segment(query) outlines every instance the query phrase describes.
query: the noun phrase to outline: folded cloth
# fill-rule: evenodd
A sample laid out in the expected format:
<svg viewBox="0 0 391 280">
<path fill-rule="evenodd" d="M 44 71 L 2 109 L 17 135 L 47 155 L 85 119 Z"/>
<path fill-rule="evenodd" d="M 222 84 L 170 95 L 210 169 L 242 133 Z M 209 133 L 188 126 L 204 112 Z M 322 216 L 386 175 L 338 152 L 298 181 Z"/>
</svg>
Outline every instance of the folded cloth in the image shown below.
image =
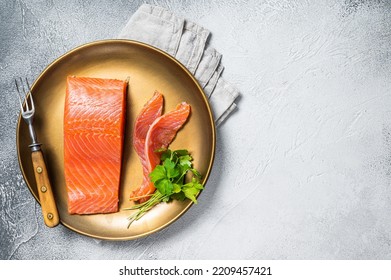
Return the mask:
<svg viewBox="0 0 391 280">
<path fill-rule="evenodd" d="M 210 31 L 192 22 L 177 16 L 173 13 L 161 7 L 147 4 L 143 4 L 139 8 L 132 16 L 117 37 L 121 39 L 129 39 L 139 41 L 151 45 L 164 51 L 174 57 L 184 65 L 196 78 L 208 98 L 215 120 L 216 126 L 219 126 L 237 107 L 235 100 L 239 95 L 239 91 L 233 86 L 226 82 L 221 76 L 222 72 L 224 68 L 221 64 L 222 55 L 216 51 L 213 47 L 209 46 L 207 41 L 210 34 Z"/>
<path fill-rule="evenodd" d="M 173 56 L 176 54 L 182 35 L 184 24 L 184 20 L 177 17 L 172 13 L 160 7 L 144 4 L 135 12 L 118 36 L 119 38 L 136 40 L 142 42 L 152 45 L 168 53 Z"/>
<path fill-rule="evenodd" d="M 221 54 L 211 47 L 209 46 L 205 48 L 205 49 L 201 60 L 196 69 L 195 76 L 198 81 L 203 88 L 208 84 L 214 74 L 217 76 L 211 81 L 213 88 L 217 81 L 220 76 L 223 67 L 220 63 L 221 58 Z M 213 89 L 206 94 L 209 96 L 213 90 Z M 219 68 L 218 72 L 216 70 Z"/>
</svg>

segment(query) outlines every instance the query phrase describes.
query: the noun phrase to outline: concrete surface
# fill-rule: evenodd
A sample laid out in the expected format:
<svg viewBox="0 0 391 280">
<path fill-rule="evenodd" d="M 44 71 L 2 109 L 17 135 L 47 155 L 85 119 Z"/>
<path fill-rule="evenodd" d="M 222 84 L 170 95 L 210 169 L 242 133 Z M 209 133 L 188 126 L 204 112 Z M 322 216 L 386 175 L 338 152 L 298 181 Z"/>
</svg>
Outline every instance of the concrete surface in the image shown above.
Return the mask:
<svg viewBox="0 0 391 280">
<path fill-rule="evenodd" d="M 13 77 L 27 76 L 33 79 L 53 60 L 65 52 L 83 43 L 100 39 L 114 38 L 143 1 L 54 1 L 50 0 L 18 1 L 0 0 L 0 97 L 0 158 L 0 259 L 391 259 L 391 51 L 391 2 L 376 0 L 282 1 L 278 0 L 248 1 L 147 1 L 167 8 L 211 30 L 213 46 L 223 54 L 224 78 L 238 87 L 242 94 L 237 111 L 219 128 L 215 165 L 209 181 L 196 206 L 175 223 L 162 231 L 140 240 L 123 242 L 101 242 L 75 233 L 60 225 L 54 229 L 44 227 L 39 207 L 27 189 L 18 167 L 15 144 L 18 104 L 14 94 Z"/>
</svg>

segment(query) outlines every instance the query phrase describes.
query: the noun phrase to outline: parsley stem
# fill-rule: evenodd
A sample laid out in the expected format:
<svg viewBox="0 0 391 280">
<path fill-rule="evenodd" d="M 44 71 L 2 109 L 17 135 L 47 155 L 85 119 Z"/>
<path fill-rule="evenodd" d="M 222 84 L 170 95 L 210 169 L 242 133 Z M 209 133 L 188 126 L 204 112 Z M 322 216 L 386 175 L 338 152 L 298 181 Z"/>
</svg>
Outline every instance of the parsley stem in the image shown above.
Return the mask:
<svg viewBox="0 0 391 280">
<path fill-rule="evenodd" d="M 181 176 L 173 183 L 177 183 L 177 184 L 184 181 L 183 180 L 184 175 L 186 175 L 187 171 L 186 171 L 182 173 Z"/>
<path fill-rule="evenodd" d="M 151 209 L 156 205 L 163 201 L 167 196 L 162 194 L 161 194 L 157 189 L 153 195 L 152 195 L 150 199 L 145 202 L 138 204 L 135 205 L 129 208 L 123 209 L 126 210 L 137 210 L 137 211 L 127 218 L 129 220 L 128 227 L 129 228 L 131 224 L 135 221 L 139 220 L 142 217 Z"/>
</svg>

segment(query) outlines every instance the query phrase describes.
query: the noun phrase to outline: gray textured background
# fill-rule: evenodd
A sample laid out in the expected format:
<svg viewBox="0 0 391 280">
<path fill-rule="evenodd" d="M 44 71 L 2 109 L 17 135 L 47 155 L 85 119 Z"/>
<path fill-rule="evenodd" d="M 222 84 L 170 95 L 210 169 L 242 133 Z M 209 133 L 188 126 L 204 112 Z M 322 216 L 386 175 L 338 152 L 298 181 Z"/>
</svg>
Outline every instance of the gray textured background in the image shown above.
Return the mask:
<svg viewBox="0 0 391 280">
<path fill-rule="evenodd" d="M 15 131 L 19 105 L 14 96 L 13 78 L 20 75 L 35 79 L 50 62 L 65 52 L 81 44 L 100 39 L 114 38 L 143 1 L 16 1 L 0 0 L 0 107 L 0 169 L 0 259 L 306 259 L 391 259 L 391 51 L 391 1 L 369 0 L 297 1 L 279 0 L 247 1 L 145 1 L 163 6 L 211 30 L 213 46 L 223 54 L 224 78 L 237 86 L 242 94 L 237 111 L 218 129 L 216 161 L 209 181 L 196 206 L 191 208 L 181 219 L 159 233 L 135 241 L 121 242 L 100 242 L 77 234 L 60 225 L 52 230 L 44 226 L 39 207 L 27 189 L 18 167 L 15 145 Z"/>
</svg>

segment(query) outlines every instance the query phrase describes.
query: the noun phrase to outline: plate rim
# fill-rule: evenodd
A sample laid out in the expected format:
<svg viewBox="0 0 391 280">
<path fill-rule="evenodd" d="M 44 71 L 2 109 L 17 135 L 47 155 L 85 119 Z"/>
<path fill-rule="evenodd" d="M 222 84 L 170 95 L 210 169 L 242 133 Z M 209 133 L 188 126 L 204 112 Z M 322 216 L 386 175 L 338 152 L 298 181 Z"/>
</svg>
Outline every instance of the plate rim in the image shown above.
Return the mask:
<svg viewBox="0 0 391 280">
<path fill-rule="evenodd" d="M 215 122 L 209 101 L 203 89 L 192 73 L 179 61 L 174 57 L 167 53 L 151 45 L 139 41 L 126 39 L 105 39 L 103 40 L 98 40 L 85 43 L 71 49 L 60 56 L 47 65 L 34 81 L 31 86 L 31 93 L 33 93 L 37 83 L 41 80 L 43 76 L 60 62 L 75 53 L 83 49 L 98 45 L 123 44 L 137 45 L 159 53 L 172 61 L 176 64 L 190 77 L 197 87 L 206 106 L 209 117 L 207 119 L 211 121 L 212 135 L 211 134 L 212 141 L 211 145 L 212 151 L 210 157 L 209 165 L 203 179 L 204 187 L 208 180 L 214 164 L 216 148 L 216 127 Z M 60 223 L 65 227 L 79 234 L 93 238 L 112 241 L 124 241 L 142 238 L 162 230 L 176 221 L 187 212 L 194 203 L 191 201 L 173 218 L 169 221 L 154 229 L 133 236 L 123 237 L 110 237 L 93 234 L 80 230 L 63 221 L 60 215 Z M 16 129 L 16 147 L 18 158 L 18 164 L 24 180 L 30 192 L 37 202 L 41 206 L 39 198 L 35 193 L 29 181 L 22 165 L 22 162 L 20 148 L 20 126 L 23 121 L 20 112 L 19 114 Z M 202 193 L 202 189 L 198 195 L 198 196 Z"/>
</svg>

